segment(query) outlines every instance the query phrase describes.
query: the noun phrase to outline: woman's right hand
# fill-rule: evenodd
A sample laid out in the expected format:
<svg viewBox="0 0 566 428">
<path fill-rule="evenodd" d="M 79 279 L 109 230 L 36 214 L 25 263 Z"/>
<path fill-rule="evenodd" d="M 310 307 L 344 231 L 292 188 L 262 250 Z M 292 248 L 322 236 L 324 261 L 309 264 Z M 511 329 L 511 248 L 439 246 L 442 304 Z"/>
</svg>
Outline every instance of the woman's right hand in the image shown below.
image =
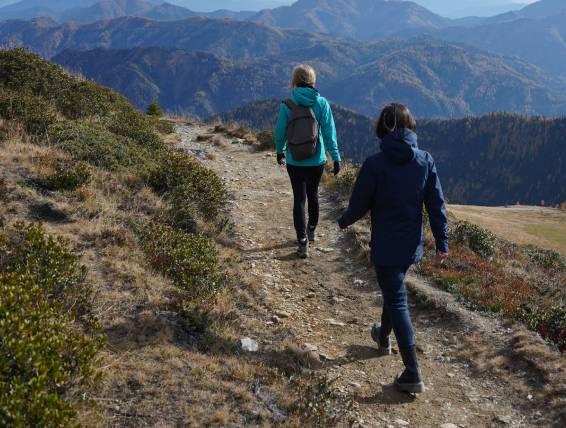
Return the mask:
<svg viewBox="0 0 566 428">
<path fill-rule="evenodd" d="M 280 166 L 284 166 L 285 164 L 285 154 L 283 153 L 279 154 L 278 152 L 277 157 L 277 162 Z"/>
</svg>

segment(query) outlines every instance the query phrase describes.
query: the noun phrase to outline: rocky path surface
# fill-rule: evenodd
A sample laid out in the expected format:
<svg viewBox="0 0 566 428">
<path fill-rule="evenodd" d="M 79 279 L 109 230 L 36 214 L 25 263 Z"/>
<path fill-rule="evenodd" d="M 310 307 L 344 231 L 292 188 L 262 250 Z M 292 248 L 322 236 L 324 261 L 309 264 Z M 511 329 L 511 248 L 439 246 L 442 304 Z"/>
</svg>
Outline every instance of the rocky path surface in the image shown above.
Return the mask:
<svg viewBox="0 0 566 428">
<path fill-rule="evenodd" d="M 260 299 L 265 317 L 259 321 L 268 335 L 273 331 L 271 340 L 260 340 L 260 349 L 283 339 L 275 333 L 284 326 L 298 343 L 316 351 L 323 362 L 320 370 L 334 380 L 337 388 L 355 400 L 357 411 L 365 427 L 436 427 L 541 426 L 541 413 L 525 410 L 524 404 L 527 398 L 513 393 L 506 379 L 473 370 L 472 364 L 461 356 L 464 337 L 478 327 L 463 322 L 448 313 L 411 304 L 418 339 L 421 363 L 428 391 L 418 397 L 397 393 L 390 383 L 402 367 L 399 354 L 379 358 L 369 333 L 371 323 L 380 316 L 380 295 L 377 290 L 374 272 L 355 259 L 344 237 L 336 228 L 337 208 L 330 195 L 321 190 L 321 222 L 318 232 L 319 239 L 312 248 L 310 259 L 301 261 L 295 256 L 294 232 L 292 226 L 292 197 L 286 171 L 277 166 L 272 154 L 252 152 L 249 146 L 236 143 L 222 137 L 222 145 L 196 141 L 196 136 L 212 132 L 209 128 L 181 125 L 176 128 L 181 147 L 199 158 L 223 178 L 231 195 L 230 207 L 235 237 L 241 249 L 246 267 L 261 285 Z M 411 277 L 410 281 L 419 282 L 419 278 Z"/>
</svg>

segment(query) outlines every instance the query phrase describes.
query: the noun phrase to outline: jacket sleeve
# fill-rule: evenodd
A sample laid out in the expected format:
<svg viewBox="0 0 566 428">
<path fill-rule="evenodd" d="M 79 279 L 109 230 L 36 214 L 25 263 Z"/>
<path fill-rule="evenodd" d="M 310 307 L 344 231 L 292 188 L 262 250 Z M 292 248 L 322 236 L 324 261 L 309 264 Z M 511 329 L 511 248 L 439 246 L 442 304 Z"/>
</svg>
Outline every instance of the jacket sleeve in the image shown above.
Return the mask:
<svg viewBox="0 0 566 428">
<path fill-rule="evenodd" d="M 323 116 L 321 126 L 322 135 L 327 149 L 331 156 L 334 161 L 340 162 L 341 158 L 338 146 L 337 135 L 335 123 L 330 105 L 326 100 L 324 104 Z"/>
<path fill-rule="evenodd" d="M 287 137 L 288 115 L 288 108 L 282 103 L 280 106 L 279 115 L 276 123 L 274 135 L 275 140 L 275 144 L 276 150 L 278 154 L 282 154 L 286 152 Z"/>
<path fill-rule="evenodd" d="M 377 188 L 377 181 L 374 168 L 368 160 L 365 161 L 360 171 L 355 184 L 353 192 L 351 196 L 348 208 L 343 214 L 338 223 L 341 228 L 345 228 L 355 223 L 367 214 L 373 206 Z"/>
<path fill-rule="evenodd" d="M 425 188 L 424 203 L 429 216 L 431 228 L 436 242 L 437 251 L 448 253 L 448 220 L 444 196 L 434 160 L 431 157 L 429 165 L 429 172 Z"/>
</svg>

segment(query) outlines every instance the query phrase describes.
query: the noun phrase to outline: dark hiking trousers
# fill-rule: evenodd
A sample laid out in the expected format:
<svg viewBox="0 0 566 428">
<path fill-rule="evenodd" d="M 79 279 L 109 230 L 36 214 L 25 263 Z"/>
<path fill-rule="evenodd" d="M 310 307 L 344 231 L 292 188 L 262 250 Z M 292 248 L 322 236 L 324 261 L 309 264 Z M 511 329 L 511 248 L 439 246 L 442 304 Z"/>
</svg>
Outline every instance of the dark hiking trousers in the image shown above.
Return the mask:
<svg viewBox="0 0 566 428">
<path fill-rule="evenodd" d="M 287 169 L 290 179 L 294 196 L 294 206 L 293 211 L 294 225 L 298 241 L 303 240 L 307 238 L 307 225 L 305 217 L 305 204 L 308 199 L 308 226 L 314 229 L 318 225 L 319 217 L 319 205 L 318 192 L 319 186 L 324 169 L 324 165 L 309 167 L 300 167 L 287 164 Z"/>
<path fill-rule="evenodd" d="M 408 348 L 415 345 L 415 339 L 413 327 L 409 312 L 407 297 L 407 290 L 404 281 L 408 267 L 375 266 L 378 282 L 382 292 L 383 300 L 384 304 L 381 323 L 383 336 L 388 336 L 393 329 L 400 348 Z"/>
</svg>

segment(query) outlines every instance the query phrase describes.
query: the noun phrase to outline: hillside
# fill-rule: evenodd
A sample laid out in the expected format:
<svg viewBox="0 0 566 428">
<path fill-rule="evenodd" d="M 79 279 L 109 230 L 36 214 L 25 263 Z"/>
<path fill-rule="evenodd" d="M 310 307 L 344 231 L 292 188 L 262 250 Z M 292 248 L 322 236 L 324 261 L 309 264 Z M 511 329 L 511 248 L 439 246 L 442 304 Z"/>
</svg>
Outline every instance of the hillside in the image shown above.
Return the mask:
<svg viewBox="0 0 566 428">
<path fill-rule="evenodd" d="M 513 20 L 486 24 L 471 28 L 449 28 L 436 31 L 431 33 L 434 37 L 445 40 L 462 43 L 487 51 L 509 56 L 516 56 L 537 66 L 548 72 L 564 77 L 566 76 L 566 46 L 564 42 L 566 35 L 566 9 L 539 20 L 522 18 Z"/>
<path fill-rule="evenodd" d="M 520 245 L 533 245 L 560 253 L 562 257 L 566 257 L 566 211 L 552 208 L 525 206 L 491 207 L 451 205 L 450 212 L 457 218 L 486 228 L 499 237 Z"/>
<path fill-rule="evenodd" d="M 493 306 L 493 318 L 464 308 L 455 298 L 411 273 L 412 312 L 421 342 L 419 357 L 432 394 L 420 401 L 399 393 L 387 385 L 400 368 L 399 356 L 378 357 L 367 327 L 377 314 L 373 269 L 355 257 L 356 247 L 334 226 L 336 199 L 329 187 L 322 188 L 322 232 L 307 266 L 293 255 L 291 200 L 287 176 L 278 168 L 272 155 L 258 152 L 257 137 L 243 130 L 163 119 L 140 113 L 123 97 L 104 87 L 75 77 L 23 50 L 0 51 L 0 306 L 0 426 L 274 426 L 394 425 L 455 423 L 482 426 L 494 423 L 563 424 L 563 364 L 558 351 L 563 324 L 540 300 L 557 287 L 550 281 L 532 293 L 501 301 L 509 308 L 533 296 L 520 319 L 531 329 L 543 332 L 548 344 L 521 324 L 499 321 L 507 315 Z M 536 250 L 531 259 L 518 259 L 531 275 L 560 281 L 560 271 L 552 277 L 546 253 Z M 462 244 L 460 251 L 472 258 L 471 249 Z M 563 299 L 560 288 L 552 301 Z"/>
<path fill-rule="evenodd" d="M 381 0 L 299 0 L 291 5 L 259 12 L 252 20 L 268 25 L 285 28 L 296 28 L 308 31 L 336 34 L 342 36 L 370 40 L 374 40 L 406 31 L 423 31 L 441 28 L 450 24 L 451 20 L 438 16 L 421 6 L 409 1 L 400 2 Z"/>
<path fill-rule="evenodd" d="M 553 206 L 566 201 L 566 190 L 563 184 L 566 180 L 565 170 L 566 158 L 566 118 L 556 119 L 531 118 L 523 116 L 507 114 L 491 114 L 480 117 L 454 120 L 418 121 L 419 147 L 431 152 L 438 164 L 447 196 L 452 204 L 495 205 L 516 204 L 539 205 L 544 201 L 545 205 Z M 335 105 L 334 109 L 341 150 L 346 157 L 360 162 L 378 150 L 378 143 L 373 134 L 373 120 Z M 222 114 L 212 119 L 243 124 L 258 129 L 272 129 L 275 123 L 279 101 L 265 101 L 244 106 Z"/>
<path fill-rule="evenodd" d="M 390 42 L 374 42 L 359 46 L 352 42 L 332 39 L 316 40 L 309 37 L 301 50 L 296 45 L 301 37 L 289 41 L 287 33 L 281 34 L 282 39 L 272 41 L 282 53 L 259 56 L 259 50 L 269 50 L 263 43 L 271 44 L 267 39 L 246 41 L 229 38 L 240 25 L 233 22 L 222 25 L 215 21 L 188 20 L 183 28 L 193 28 L 197 33 L 187 34 L 187 38 L 171 40 L 174 45 L 188 46 L 209 52 L 196 54 L 179 49 L 165 48 L 138 48 L 125 50 L 66 51 L 54 57 L 54 61 L 89 78 L 109 86 L 126 95 L 136 106 L 143 107 L 156 97 L 167 110 L 195 114 L 202 117 L 232 109 L 247 102 L 269 98 L 280 99 L 288 94 L 288 82 L 291 66 L 298 61 L 312 63 L 319 72 L 319 88 L 331 101 L 372 117 L 378 108 L 393 99 L 409 104 L 417 117 L 458 117 L 496 111 L 510 111 L 527 114 L 557 115 L 566 110 L 566 91 L 560 87 L 561 82 L 547 75 L 537 68 L 516 59 L 499 57 L 462 46 L 428 39 L 418 39 Z M 201 36 L 209 27 L 209 23 L 226 33 L 215 33 L 216 39 L 203 46 Z M 239 45 L 231 51 L 231 59 L 221 54 L 234 44 Z M 149 28 L 161 23 L 142 21 Z M 255 52 L 254 58 L 248 58 L 248 52 Z M 253 27 L 264 33 L 267 28 Z M 104 45 L 114 45 L 104 38 Z M 243 57 L 236 57 L 238 48 Z M 129 45 L 131 41 L 115 45 Z M 142 45 L 151 41 L 144 38 Z M 302 33 L 292 33 L 293 38 Z M 188 78 L 199 75 L 198 79 Z"/>
</svg>

